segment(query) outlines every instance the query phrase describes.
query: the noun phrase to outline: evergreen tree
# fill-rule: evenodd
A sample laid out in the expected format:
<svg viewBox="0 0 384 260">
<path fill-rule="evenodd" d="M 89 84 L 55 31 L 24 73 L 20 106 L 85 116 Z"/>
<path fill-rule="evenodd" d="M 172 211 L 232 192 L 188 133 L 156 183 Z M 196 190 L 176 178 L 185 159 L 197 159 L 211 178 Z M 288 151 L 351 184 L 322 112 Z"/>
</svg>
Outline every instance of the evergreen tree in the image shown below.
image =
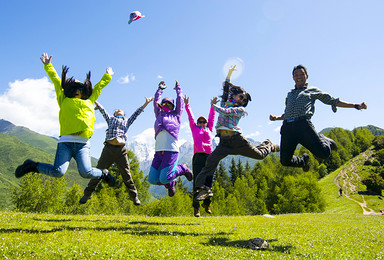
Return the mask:
<svg viewBox="0 0 384 260">
<path fill-rule="evenodd" d="M 232 184 L 234 184 L 239 175 L 239 173 L 237 169 L 236 164 L 234 157 L 232 157 L 231 162 L 231 164 L 229 168 L 229 171 Z"/>
</svg>

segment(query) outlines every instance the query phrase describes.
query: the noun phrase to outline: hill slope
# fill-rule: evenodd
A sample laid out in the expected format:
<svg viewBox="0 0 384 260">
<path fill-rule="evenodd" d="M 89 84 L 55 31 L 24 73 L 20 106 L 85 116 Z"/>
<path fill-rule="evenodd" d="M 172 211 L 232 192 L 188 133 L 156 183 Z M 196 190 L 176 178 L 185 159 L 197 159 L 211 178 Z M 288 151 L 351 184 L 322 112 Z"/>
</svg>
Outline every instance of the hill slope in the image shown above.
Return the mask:
<svg viewBox="0 0 384 260">
<path fill-rule="evenodd" d="M 319 185 L 321 186 L 323 195 L 327 203 L 325 213 L 362 213 L 366 215 L 379 214 L 379 209 L 384 207 L 384 202 L 378 198 L 381 196 L 365 194 L 365 186 L 360 182 L 364 174 L 364 166 L 364 162 L 370 158 L 373 154 L 373 149 L 371 148 L 355 157 L 343 165 L 338 169 L 325 177 L 319 181 Z M 341 186 L 343 191 L 343 196 L 340 196 L 339 190 Z"/>
</svg>

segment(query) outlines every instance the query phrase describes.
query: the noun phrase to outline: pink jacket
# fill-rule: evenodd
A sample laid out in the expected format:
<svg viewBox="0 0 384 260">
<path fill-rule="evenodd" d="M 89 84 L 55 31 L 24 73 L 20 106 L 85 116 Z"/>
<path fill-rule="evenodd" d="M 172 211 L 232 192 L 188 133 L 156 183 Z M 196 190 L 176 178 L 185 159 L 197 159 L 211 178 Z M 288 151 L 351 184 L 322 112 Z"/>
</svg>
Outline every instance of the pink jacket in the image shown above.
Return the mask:
<svg viewBox="0 0 384 260">
<path fill-rule="evenodd" d="M 204 153 L 211 154 L 213 150 L 212 147 L 212 132 L 214 124 L 215 111 L 213 107 L 211 106 L 208 118 L 208 123 L 206 128 L 204 129 L 200 127 L 197 126 L 192 112 L 189 104 L 188 103 L 185 107 L 187 113 L 194 142 L 194 153 L 200 152 Z"/>
</svg>

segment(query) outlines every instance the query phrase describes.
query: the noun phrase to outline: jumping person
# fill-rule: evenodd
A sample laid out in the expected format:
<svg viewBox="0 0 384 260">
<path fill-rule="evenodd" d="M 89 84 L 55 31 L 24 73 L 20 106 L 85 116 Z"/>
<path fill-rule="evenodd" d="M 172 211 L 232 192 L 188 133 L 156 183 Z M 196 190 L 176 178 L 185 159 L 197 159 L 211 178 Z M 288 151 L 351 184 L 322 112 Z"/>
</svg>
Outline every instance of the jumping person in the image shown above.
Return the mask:
<svg viewBox="0 0 384 260">
<path fill-rule="evenodd" d="M 164 185 L 168 190 L 168 194 L 171 198 L 175 193 L 176 178 L 183 175 L 187 178 L 188 181 L 192 181 L 193 176 L 192 173 L 186 164 L 178 164 L 179 148 L 177 144 L 178 136 L 180 128 L 180 122 L 181 116 L 184 106 L 182 96 L 182 90 L 177 80 L 174 88 L 176 91 L 177 96 L 176 101 L 176 107 L 175 107 L 173 98 L 163 98 L 160 104 L 161 95 L 166 87 L 163 80 L 161 81 L 155 94 L 154 99 L 154 110 L 156 119 L 154 124 L 155 136 L 155 154 L 153 159 L 148 177 L 149 183 L 153 185 Z"/>
<path fill-rule="evenodd" d="M 134 205 L 140 205 L 141 203 L 138 197 L 137 191 L 130 173 L 129 161 L 127 155 L 126 143 L 127 139 L 126 133 L 131 125 L 144 110 L 147 105 L 154 99 L 152 98 L 144 98 L 146 99 L 145 103 L 141 106 L 132 114 L 130 118 L 126 118 L 123 110 L 119 109 L 114 111 L 114 116 L 110 116 L 101 104 L 96 101 L 96 109 L 102 114 L 108 125 L 106 133 L 105 144 L 96 168 L 107 169 L 114 163 L 115 163 L 120 172 L 124 183 L 128 191 L 130 199 L 133 201 Z M 86 203 L 88 199 L 90 199 L 100 180 L 98 179 L 91 179 L 84 191 L 84 196 L 78 201 L 82 204 Z"/>
<path fill-rule="evenodd" d="M 366 103 L 354 104 L 342 101 L 336 98 L 314 86 L 308 86 L 307 80 L 308 76 L 307 69 L 302 64 L 294 67 L 292 74 L 295 82 L 295 87 L 287 94 L 285 112 L 280 116 L 270 115 L 270 121 L 280 120 L 284 120 L 280 131 L 281 135 L 280 152 L 280 161 L 283 166 L 302 167 L 304 171 L 308 171 L 310 166 L 309 163 L 309 155 L 305 153 L 301 156 L 295 156 L 294 152 L 298 144 L 302 145 L 314 154 L 317 158 L 324 159 L 330 158 L 331 150 L 336 150 L 337 146 L 334 140 L 317 133 L 311 121 L 315 109 L 314 104 L 317 99 L 326 104 L 332 106 L 333 113 L 337 111 L 337 107 L 354 108 L 359 110 L 368 108 Z"/>
<path fill-rule="evenodd" d="M 83 178 L 88 178 L 103 179 L 111 186 L 115 186 L 115 178 L 105 169 L 92 168 L 91 164 L 90 149 L 90 139 L 93 134 L 93 130 L 95 119 L 93 103 L 97 100 L 102 90 L 111 80 L 113 73 L 112 68 L 107 69 L 100 82 L 96 84 L 93 89 L 90 79 L 90 71 L 87 75 L 84 84 L 72 78 L 67 78 L 68 67 L 63 66 L 61 80 L 51 62 L 52 55 L 49 58 L 45 52 L 40 59 L 44 63 L 44 68 L 53 84 L 55 89 L 57 101 L 60 108 L 59 114 L 60 132 L 54 165 L 36 162 L 29 159 L 15 169 L 15 177 L 19 178 L 30 172 L 38 172 L 53 177 L 62 177 L 66 172 L 72 157 L 76 160 L 79 173 Z"/>
<path fill-rule="evenodd" d="M 199 117 L 196 122 L 190 106 L 188 97 L 184 97 L 185 108 L 188 115 L 189 123 L 191 130 L 194 142 L 194 153 L 192 161 L 193 181 L 193 190 L 197 189 L 196 188 L 196 177 L 200 172 L 205 165 L 206 161 L 208 157 L 212 152 L 212 134 L 214 123 L 215 111 L 212 105 L 210 108 L 210 111 L 208 116 L 208 120 L 203 116 Z M 201 205 L 205 210 L 209 214 L 213 213 L 210 208 L 211 200 L 208 196 Z M 196 217 L 200 217 L 200 202 L 193 200 L 194 216 Z M 213 175 L 206 178 L 206 186 L 212 186 Z"/>
<path fill-rule="evenodd" d="M 241 155 L 260 160 L 264 158 L 270 153 L 279 151 L 279 146 L 274 144 L 268 139 L 264 141 L 259 145 L 255 147 L 241 134 L 241 130 L 237 125 L 240 119 L 247 114 L 245 108 L 251 99 L 250 94 L 243 90 L 241 87 L 233 85 L 230 81 L 231 76 L 233 71 L 236 70 L 236 65 L 230 68 L 223 87 L 223 94 L 221 97 L 221 106 L 217 106 L 218 98 L 214 97 L 211 101 L 211 105 L 219 115 L 216 126 L 217 134 L 220 139 L 219 145 L 215 149 L 208 157 L 205 166 L 196 178 L 196 190 L 194 196 L 194 200 L 199 201 L 204 200 L 208 197 L 214 196 L 211 190 L 212 186 L 207 185 L 207 178 L 211 178 L 214 174 L 216 168 L 220 161 L 228 155 Z"/>
</svg>

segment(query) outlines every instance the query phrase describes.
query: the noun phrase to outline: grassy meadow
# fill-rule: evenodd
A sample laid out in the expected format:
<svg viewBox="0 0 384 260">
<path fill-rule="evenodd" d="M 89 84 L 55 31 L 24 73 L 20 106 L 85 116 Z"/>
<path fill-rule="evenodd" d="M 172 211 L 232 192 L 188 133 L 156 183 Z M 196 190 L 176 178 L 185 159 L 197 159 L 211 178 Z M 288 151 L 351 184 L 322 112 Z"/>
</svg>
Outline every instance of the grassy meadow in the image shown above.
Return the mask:
<svg viewBox="0 0 384 260">
<path fill-rule="evenodd" d="M 292 259 L 296 258 L 337 259 L 384 259 L 384 217 L 377 215 L 365 216 L 361 214 L 335 214 L 331 213 L 315 214 L 290 214 L 273 216 L 209 217 L 154 217 L 115 215 L 111 216 L 99 215 L 59 215 L 6 212 L 0 213 L 0 258 L 5 259 L 193 259 Z M 247 247 L 248 240 L 257 236 L 268 241 L 270 246 L 268 250 L 252 250 Z"/>
</svg>

